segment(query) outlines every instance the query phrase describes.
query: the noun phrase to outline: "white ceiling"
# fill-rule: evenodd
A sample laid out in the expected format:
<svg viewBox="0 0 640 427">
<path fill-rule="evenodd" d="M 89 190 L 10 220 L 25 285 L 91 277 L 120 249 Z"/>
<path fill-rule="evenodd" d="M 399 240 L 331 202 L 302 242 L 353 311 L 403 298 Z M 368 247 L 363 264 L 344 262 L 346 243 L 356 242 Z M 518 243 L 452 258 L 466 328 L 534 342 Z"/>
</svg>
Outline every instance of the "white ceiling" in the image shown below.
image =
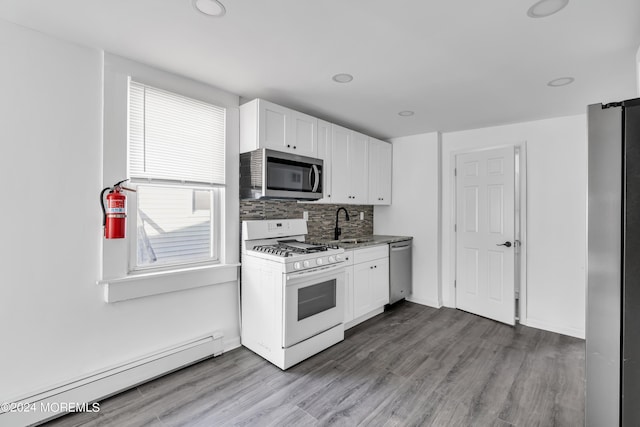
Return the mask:
<svg viewBox="0 0 640 427">
<path fill-rule="evenodd" d="M 259 97 L 383 138 L 435 131 L 452 131 L 583 113 L 589 103 L 615 101 L 637 96 L 636 53 L 640 44 L 640 0 L 572 0 L 559 14 L 534 20 L 525 14 L 535 0 L 315 0 L 222 0 L 228 12 L 223 18 L 209 18 L 195 12 L 189 0 L 1 0 L 0 18 L 86 45 L 99 48 L 215 85 L 248 99 Z M 546 82 L 567 75 L 576 79 L 570 86 L 550 88 Z M 330 78 L 337 73 L 350 73 L 356 78 L 349 84 L 334 83 Z M 416 114 L 410 118 L 396 115 L 400 110 L 414 110 Z"/>
</svg>

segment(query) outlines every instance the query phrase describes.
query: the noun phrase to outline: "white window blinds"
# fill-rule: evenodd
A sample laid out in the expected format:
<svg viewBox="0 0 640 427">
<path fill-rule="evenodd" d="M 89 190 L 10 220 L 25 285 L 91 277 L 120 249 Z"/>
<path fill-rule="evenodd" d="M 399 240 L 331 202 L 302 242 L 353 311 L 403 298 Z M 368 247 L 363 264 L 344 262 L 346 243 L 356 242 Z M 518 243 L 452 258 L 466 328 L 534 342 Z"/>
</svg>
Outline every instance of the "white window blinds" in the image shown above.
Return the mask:
<svg viewBox="0 0 640 427">
<path fill-rule="evenodd" d="M 196 100 L 131 81 L 129 97 L 129 177 L 155 180 L 215 184 L 225 184 L 225 109 Z"/>
</svg>

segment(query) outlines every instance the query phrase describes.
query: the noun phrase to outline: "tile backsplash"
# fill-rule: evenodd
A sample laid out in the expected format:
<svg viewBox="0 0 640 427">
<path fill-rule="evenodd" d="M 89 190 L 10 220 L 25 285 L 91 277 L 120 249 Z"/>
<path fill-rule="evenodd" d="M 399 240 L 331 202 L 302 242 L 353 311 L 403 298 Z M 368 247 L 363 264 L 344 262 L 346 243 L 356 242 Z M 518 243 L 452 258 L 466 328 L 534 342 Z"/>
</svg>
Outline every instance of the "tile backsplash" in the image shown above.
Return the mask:
<svg viewBox="0 0 640 427">
<path fill-rule="evenodd" d="M 307 241 L 324 240 L 332 240 L 335 224 L 336 210 L 340 207 L 345 207 L 350 214 L 350 221 L 346 221 L 344 212 L 340 212 L 340 226 L 342 230 L 341 238 L 354 238 L 373 234 L 373 205 L 340 205 L 332 204 L 300 203 L 296 201 L 282 200 L 240 200 L 240 221 L 249 220 L 278 219 L 290 219 L 303 218 L 303 212 L 308 212 L 308 234 Z M 360 212 L 364 212 L 364 219 L 360 221 Z"/>
</svg>

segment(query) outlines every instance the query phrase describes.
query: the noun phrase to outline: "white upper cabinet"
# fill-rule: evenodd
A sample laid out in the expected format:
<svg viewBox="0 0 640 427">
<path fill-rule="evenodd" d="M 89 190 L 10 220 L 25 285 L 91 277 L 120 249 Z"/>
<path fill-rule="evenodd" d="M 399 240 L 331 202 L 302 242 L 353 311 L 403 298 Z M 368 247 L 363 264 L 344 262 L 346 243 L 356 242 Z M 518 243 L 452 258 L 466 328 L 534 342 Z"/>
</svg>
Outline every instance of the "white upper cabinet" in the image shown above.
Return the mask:
<svg viewBox="0 0 640 427">
<path fill-rule="evenodd" d="M 332 128 L 331 177 L 331 199 L 332 203 L 363 204 L 368 204 L 368 137 L 364 135 L 333 124 Z"/>
<path fill-rule="evenodd" d="M 350 203 L 350 183 L 349 152 L 351 137 L 351 131 L 336 125 L 332 125 L 331 158 L 331 175 L 332 189 L 331 198 L 333 203 Z"/>
<path fill-rule="evenodd" d="M 286 143 L 287 150 L 293 148 L 293 152 L 296 154 L 317 158 L 318 157 L 317 134 L 317 127 L 318 119 L 313 117 L 290 109 L 291 115 L 293 141 Z"/>
<path fill-rule="evenodd" d="M 261 99 L 256 99 L 240 106 L 241 125 L 240 140 L 240 152 L 252 151 L 259 148 L 266 148 L 311 157 L 318 158 L 317 133 L 318 120 L 313 117 Z"/>
<path fill-rule="evenodd" d="M 261 99 L 256 99 L 240 106 L 240 153 L 263 148 L 323 159 L 323 198 L 319 203 L 386 205 L 391 204 L 392 145 L 348 129 Z"/>
<path fill-rule="evenodd" d="M 369 204 L 376 205 L 390 205 L 391 202 L 392 144 L 372 138 L 369 138 Z"/>
<path fill-rule="evenodd" d="M 351 203 L 364 204 L 368 204 L 368 172 L 369 168 L 368 157 L 368 136 L 352 131 L 352 135 L 351 146 L 349 152 L 350 156 L 349 160 L 351 172 Z"/>
<path fill-rule="evenodd" d="M 325 203 L 331 203 L 333 198 L 332 195 L 332 127 L 331 123 L 322 120 L 318 120 L 318 130 L 317 134 L 318 150 L 318 157 L 323 160 L 323 191 L 324 197 L 318 202 Z"/>
</svg>

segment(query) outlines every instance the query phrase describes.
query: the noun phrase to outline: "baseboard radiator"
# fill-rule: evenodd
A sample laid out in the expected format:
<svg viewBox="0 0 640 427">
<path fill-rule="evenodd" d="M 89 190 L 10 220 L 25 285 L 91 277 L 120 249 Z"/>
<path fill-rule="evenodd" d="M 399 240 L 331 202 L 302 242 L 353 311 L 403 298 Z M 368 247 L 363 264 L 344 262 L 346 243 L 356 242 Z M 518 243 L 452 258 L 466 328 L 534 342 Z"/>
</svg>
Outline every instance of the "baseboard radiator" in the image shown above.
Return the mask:
<svg viewBox="0 0 640 427">
<path fill-rule="evenodd" d="M 221 355 L 223 351 L 223 333 L 215 332 L 209 335 L 146 355 L 135 360 L 88 375 L 63 384 L 54 386 L 28 396 L 24 396 L 9 402 L 0 401 L 0 426 L 6 427 L 36 425 L 69 412 L 80 411 L 96 411 L 93 403 L 138 385 L 209 357 Z"/>
</svg>

